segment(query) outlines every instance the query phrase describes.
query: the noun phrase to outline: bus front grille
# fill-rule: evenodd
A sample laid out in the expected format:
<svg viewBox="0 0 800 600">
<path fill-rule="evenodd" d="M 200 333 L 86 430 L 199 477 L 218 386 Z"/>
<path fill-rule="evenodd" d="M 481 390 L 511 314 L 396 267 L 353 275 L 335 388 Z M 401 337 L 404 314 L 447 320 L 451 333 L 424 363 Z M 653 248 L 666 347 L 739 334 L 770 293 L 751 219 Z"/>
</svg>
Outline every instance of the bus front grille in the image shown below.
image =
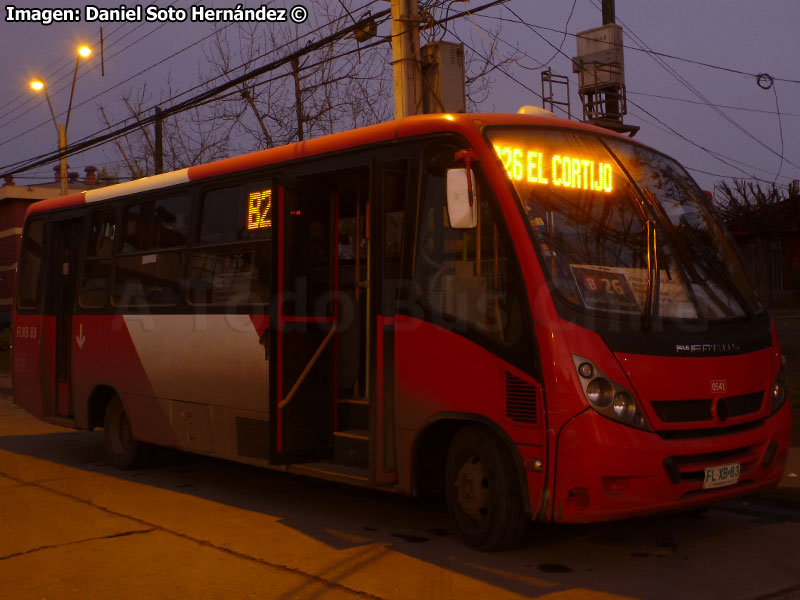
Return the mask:
<svg viewBox="0 0 800 600">
<path fill-rule="evenodd" d="M 663 422 L 682 422 L 703 421 L 712 419 L 712 414 L 711 410 L 712 404 L 712 399 L 702 399 L 700 400 L 670 401 L 653 401 L 651 404 L 659 419 Z"/>
<path fill-rule="evenodd" d="M 652 401 L 651 406 L 662 423 L 683 423 L 712 421 L 714 417 L 714 399 L 684 400 L 662 400 Z M 764 391 L 747 394 L 720 398 L 716 404 L 716 414 L 720 420 L 757 413 L 762 409 Z"/>
</svg>

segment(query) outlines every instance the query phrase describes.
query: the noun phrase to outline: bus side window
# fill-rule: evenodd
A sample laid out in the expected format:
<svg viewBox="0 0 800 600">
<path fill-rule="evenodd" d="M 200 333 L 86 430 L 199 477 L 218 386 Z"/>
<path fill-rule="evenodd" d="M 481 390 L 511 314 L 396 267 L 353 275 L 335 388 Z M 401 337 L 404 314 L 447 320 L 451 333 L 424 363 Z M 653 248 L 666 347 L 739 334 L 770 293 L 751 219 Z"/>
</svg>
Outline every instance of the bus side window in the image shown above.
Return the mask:
<svg viewBox="0 0 800 600">
<path fill-rule="evenodd" d="M 425 167 L 414 273 L 414 277 L 420 288 L 421 302 L 436 321 L 444 317 L 451 322 L 449 329 L 463 330 L 465 325 L 504 343 L 514 343 L 519 340 L 522 329 L 521 306 L 516 288 L 514 262 L 505 237 L 496 222 L 500 213 L 490 190 L 478 175 L 475 201 L 479 203 L 479 226 L 469 230 L 456 230 L 449 226 L 446 202 L 446 169 L 456 167 L 454 156 L 458 147 L 447 145 L 429 156 Z"/>
<path fill-rule="evenodd" d="M 123 307 L 174 306 L 180 303 L 184 253 L 180 251 L 169 251 L 144 255 L 140 254 L 117 257 L 114 301 L 115 305 Z"/>
<path fill-rule="evenodd" d="M 26 225 L 24 234 L 18 274 L 17 309 L 38 308 L 41 295 L 41 277 L 43 254 L 44 219 L 30 219 Z"/>
<path fill-rule="evenodd" d="M 272 192 L 268 182 L 212 190 L 204 194 L 199 205 L 199 225 L 191 257 L 189 291 L 189 302 L 194 305 L 210 305 L 234 307 L 240 305 L 265 304 L 269 302 L 271 277 L 272 200 Z"/>
<path fill-rule="evenodd" d="M 190 209 L 190 200 L 188 196 L 176 196 L 141 202 L 128 206 L 125 219 L 124 252 L 142 251 L 185 246 L 188 232 Z"/>
<path fill-rule="evenodd" d="M 89 237 L 79 290 L 79 305 L 83 308 L 101 308 L 106 306 L 113 267 L 112 257 L 117 228 L 115 215 L 113 209 L 100 209 L 92 212 L 90 224 Z"/>
<path fill-rule="evenodd" d="M 91 217 L 90 238 L 86 255 L 87 257 L 110 258 L 112 255 L 114 242 L 116 237 L 116 220 L 113 209 L 101 209 L 93 212 Z"/>
<path fill-rule="evenodd" d="M 189 196 L 179 195 L 148 200 L 129 205 L 125 214 L 122 255 L 117 257 L 114 284 L 113 305 L 122 307 L 177 306 L 182 298 L 184 264 L 186 259 L 186 248 L 189 226 L 191 202 Z"/>
</svg>

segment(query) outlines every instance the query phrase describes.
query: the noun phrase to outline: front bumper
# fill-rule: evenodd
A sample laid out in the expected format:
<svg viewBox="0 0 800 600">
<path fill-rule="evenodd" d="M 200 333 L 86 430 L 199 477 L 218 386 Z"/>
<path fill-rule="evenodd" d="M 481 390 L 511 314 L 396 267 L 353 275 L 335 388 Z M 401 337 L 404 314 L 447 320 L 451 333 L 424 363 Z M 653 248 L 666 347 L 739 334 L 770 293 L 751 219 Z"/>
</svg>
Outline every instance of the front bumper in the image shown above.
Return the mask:
<svg viewBox="0 0 800 600">
<path fill-rule="evenodd" d="M 609 520 L 656 512 L 686 509 L 755 492 L 777 484 L 781 479 L 787 464 L 791 433 L 791 414 L 788 400 L 778 412 L 747 431 L 697 439 L 665 440 L 657 434 L 639 430 L 614 422 L 589 409 L 576 416 L 563 427 L 557 440 L 556 471 L 551 519 L 558 522 L 580 523 Z M 703 490 L 704 468 L 738 462 L 742 466 L 738 483 L 729 486 Z"/>
</svg>

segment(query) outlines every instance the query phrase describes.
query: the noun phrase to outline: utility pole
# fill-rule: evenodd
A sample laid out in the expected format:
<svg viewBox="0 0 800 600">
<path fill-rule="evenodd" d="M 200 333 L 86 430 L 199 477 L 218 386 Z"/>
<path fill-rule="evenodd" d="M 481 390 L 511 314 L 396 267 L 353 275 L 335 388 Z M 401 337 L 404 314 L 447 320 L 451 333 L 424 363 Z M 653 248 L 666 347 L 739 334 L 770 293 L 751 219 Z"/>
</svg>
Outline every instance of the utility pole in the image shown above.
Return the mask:
<svg viewBox="0 0 800 600">
<path fill-rule="evenodd" d="M 59 151 L 61 152 L 60 165 L 60 191 L 62 196 L 66 196 L 68 193 L 68 177 L 67 168 L 66 147 L 67 143 L 66 130 L 66 124 L 58 124 Z"/>
<path fill-rule="evenodd" d="M 164 172 L 163 159 L 163 119 L 161 107 L 155 107 L 155 131 L 154 154 L 154 168 L 155 174 L 160 174 Z"/>
<path fill-rule="evenodd" d="M 394 85 L 395 119 L 422 113 L 422 75 L 419 38 L 419 9 L 417 0 L 391 0 L 392 29 L 393 77 Z"/>
<path fill-rule="evenodd" d="M 602 13 L 603 25 L 615 24 L 615 0 L 602 0 Z M 606 95 L 606 114 L 611 115 L 619 115 L 620 113 L 619 96 L 612 93 Z"/>
<path fill-rule="evenodd" d="M 299 142 L 304 140 L 303 125 L 303 118 L 302 97 L 300 84 L 299 65 L 299 61 L 296 56 L 291 59 L 295 86 L 297 125 L 297 133 Z"/>
<path fill-rule="evenodd" d="M 603 25 L 611 24 L 615 23 L 615 0 L 602 0 L 602 13 Z"/>
</svg>

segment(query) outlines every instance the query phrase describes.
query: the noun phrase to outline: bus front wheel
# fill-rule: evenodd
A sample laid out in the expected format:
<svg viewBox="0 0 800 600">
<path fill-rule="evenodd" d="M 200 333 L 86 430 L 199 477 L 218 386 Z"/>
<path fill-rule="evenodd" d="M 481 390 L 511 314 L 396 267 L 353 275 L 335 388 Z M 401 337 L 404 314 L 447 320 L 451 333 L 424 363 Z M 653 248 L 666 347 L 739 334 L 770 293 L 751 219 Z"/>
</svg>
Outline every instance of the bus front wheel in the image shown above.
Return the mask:
<svg viewBox="0 0 800 600">
<path fill-rule="evenodd" d="M 524 510 L 522 493 L 513 460 L 508 451 L 498 438 L 482 428 L 470 426 L 459 431 L 453 438 L 447 457 L 445 472 L 445 487 L 448 510 L 458 535 L 468 544 L 482 550 L 497 550 L 511 547 L 519 543 L 526 532 L 529 520 Z"/>
<path fill-rule="evenodd" d="M 104 442 L 107 455 L 113 466 L 120 469 L 126 470 L 142 466 L 147 463 L 152 454 L 152 446 L 133 439 L 129 421 L 122 402 L 118 395 L 114 395 L 110 400 L 106 408 L 104 422 Z"/>
</svg>

